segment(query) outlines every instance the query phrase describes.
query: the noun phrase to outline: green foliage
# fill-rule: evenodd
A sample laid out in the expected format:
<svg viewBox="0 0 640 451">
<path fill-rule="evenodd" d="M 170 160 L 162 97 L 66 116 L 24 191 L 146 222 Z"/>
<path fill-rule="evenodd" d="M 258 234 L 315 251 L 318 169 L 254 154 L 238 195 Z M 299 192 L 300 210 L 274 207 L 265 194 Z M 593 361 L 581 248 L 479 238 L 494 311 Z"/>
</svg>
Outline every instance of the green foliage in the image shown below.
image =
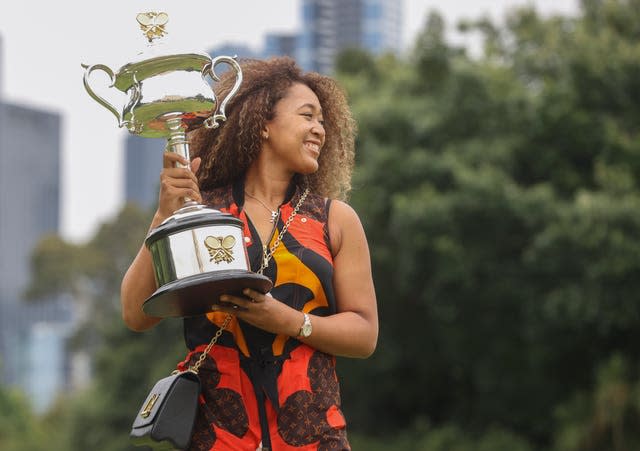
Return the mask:
<svg viewBox="0 0 640 451">
<path fill-rule="evenodd" d="M 84 244 L 74 244 L 66 242 L 58 236 L 46 236 L 36 246 L 31 257 L 31 281 L 26 294 L 28 299 L 34 302 L 51 295 L 68 294 L 92 303 L 92 308 L 104 312 L 119 309 L 119 304 L 113 302 L 119 297 L 120 282 L 125 271 L 144 240 L 145 232 L 150 220 L 150 213 L 142 211 L 132 205 L 127 205 L 120 211 L 119 215 L 110 222 L 104 223 L 90 241 Z"/>
<path fill-rule="evenodd" d="M 392 449 L 396 451 L 532 451 L 531 446 L 522 438 L 510 432 L 498 427 L 493 427 L 479 437 L 471 436 L 454 425 L 447 425 L 437 428 L 430 427 L 423 421 L 418 420 L 413 427 L 392 438 L 380 440 L 354 434 L 349 437 L 354 450 L 380 451 Z"/>
<path fill-rule="evenodd" d="M 594 392 L 577 392 L 570 400 L 554 409 L 558 424 L 555 439 L 557 450 L 612 451 L 631 449 L 638 449 L 640 445 L 640 438 L 634 433 L 640 420 L 640 375 L 637 368 L 632 368 L 626 358 L 618 352 L 598 367 Z"/>
<path fill-rule="evenodd" d="M 0 386 L 0 449 L 7 451 L 32 451 L 35 445 L 43 439 L 27 402 L 21 394 L 7 389 Z"/>
<path fill-rule="evenodd" d="M 497 425 L 535 449 L 632 449 L 640 436 L 633 414 L 613 434 L 579 435 L 570 440 L 573 417 L 550 415 L 575 399 L 588 399 L 598 389 L 598 364 L 616 353 L 631 361 L 639 353 L 637 336 L 640 314 L 637 304 L 640 218 L 636 183 L 640 150 L 637 87 L 639 2 L 630 1 L 585 2 L 582 17 L 541 17 L 532 9 L 513 10 L 503 28 L 486 19 L 464 23 L 462 28 L 485 36 L 484 55 L 472 58 L 444 42 L 441 18 L 431 14 L 408 62 L 381 58 L 371 72 L 385 77 L 343 73 L 360 128 L 358 164 L 352 202 L 362 217 L 370 241 L 381 321 L 379 351 L 366 362 L 341 361 L 345 407 L 354 430 L 376 436 L 388 448 L 398 449 L 403 439 L 389 440 L 418 417 L 428 418 L 433 427 L 424 433 L 431 448 L 476 450 L 477 439 Z M 581 403 L 590 419 L 599 408 L 614 416 L 615 405 L 591 401 Z M 423 443 L 417 434 L 409 434 L 407 449 Z M 368 442 L 363 449 L 376 449 Z"/>
<path fill-rule="evenodd" d="M 44 297 L 48 295 L 56 295 L 65 293 L 74 294 L 70 292 L 73 285 L 72 280 L 76 278 L 82 265 L 80 262 L 85 259 L 84 249 L 80 246 L 65 242 L 61 237 L 54 235 L 43 236 L 32 253 L 31 262 L 31 272 L 39 276 L 36 281 L 35 277 L 24 295 L 28 300 L 32 300 Z"/>
</svg>

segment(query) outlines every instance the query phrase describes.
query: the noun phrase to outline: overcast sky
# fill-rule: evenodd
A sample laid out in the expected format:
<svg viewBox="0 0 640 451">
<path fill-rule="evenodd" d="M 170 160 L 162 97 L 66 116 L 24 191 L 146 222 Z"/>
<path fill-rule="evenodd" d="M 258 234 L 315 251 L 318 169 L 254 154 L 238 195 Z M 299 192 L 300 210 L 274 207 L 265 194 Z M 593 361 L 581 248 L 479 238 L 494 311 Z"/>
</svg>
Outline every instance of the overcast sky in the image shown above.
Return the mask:
<svg viewBox="0 0 640 451">
<path fill-rule="evenodd" d="M 139 11 L 166 11 L 170 17 L 168 29 L 174 41 L 189 48 L 205 51 L 228 42 L 244 43 L 257 49 L 262 47 L 264 34 L 270 32 L 294 32 L 300 29 L 300 0 L 194 0 L 187 2 L 160 0 L 115 0 L 109 1 L 65 0 L 5 0 L 0 7 L 0 97 L 7 102 L 25 104 L 36 108 L 61 114 L 63 119 L 61 179 L 62 207 L 60 222 L 62 234 L 69 240 L 80 241 L 90 238 L 99 223 L 113 216 L 121 206 L 123 195 L 122 168 L 123 154 L 122 145 L 127 132 L 118 129 L 115 116 L 89 98 L 82 85 L 83 70 L 79 64 L 104 63 L 116 70 L 139 52 L 144 43 L 134 18 Z M 539 12 L 571 14 L 577 10 L 577 0 L 404 0 L 404 45 L 409 46 L 429 10 L 438 10 L 452 26 L 459 18 L 475 18 L 486 13 L 497 19 L 503 17 L 506 10 L 518 5 L 534 4 Z"/>
</svg>

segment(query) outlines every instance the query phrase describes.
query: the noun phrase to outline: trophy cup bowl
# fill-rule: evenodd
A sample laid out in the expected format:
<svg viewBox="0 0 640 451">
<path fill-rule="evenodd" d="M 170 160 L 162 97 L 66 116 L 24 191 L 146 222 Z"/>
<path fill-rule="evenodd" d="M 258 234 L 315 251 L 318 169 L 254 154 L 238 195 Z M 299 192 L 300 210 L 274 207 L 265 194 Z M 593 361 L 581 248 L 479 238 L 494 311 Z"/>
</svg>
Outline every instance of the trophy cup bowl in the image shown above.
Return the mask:
<svg viewBox="0 0 640 451">
<path fill-rule="evenodd" d="M 84 65 L 84 86 L 90 96 L 117 117 L 119 127 L 125 127 L 129 132 L 143 137 L 167 138 L 167 151 L 176 152 L 190 162 L 189 147 L 186 132 L 202 126 L 213 129 L 226 119 L 225 106 L 236 93 L 242 82 L 242 72 L 235 59 L 227 56 L 212 58 L 207 53 L 166 51 L 157 41 L 166 34 L 164 27 L 169 17 L 164 13 L 149 12 L 138 14 L 137 19 L 150 44 L 147 50 L 115 72 L 104 64 Z M 145 245 L 151 253 L 157 289 L 143 304 L 143 311 L 149 315 L 159 317 L 187 317 L 207 313 L 218 303 L 222 294 L 242 295 L 243 288 L 250 288 L 266 293 L 272 288 L 271 279 L 251 271 L 244 240 L 242 220 L 185 198 L 184 206 L 147 234 Z M 103 71 L 110 79 L 112 88 L 124 93 L 127 99 L 122 108 L 118 108 L 92 90 L 91 75 L 94 71 Z M 236 74 L 235 84 L 223 100 L 219 103 L 212 85 L 205 77 L 218 81 L 214 68 L 221 63 L 227 64 Z"/>
</svg>

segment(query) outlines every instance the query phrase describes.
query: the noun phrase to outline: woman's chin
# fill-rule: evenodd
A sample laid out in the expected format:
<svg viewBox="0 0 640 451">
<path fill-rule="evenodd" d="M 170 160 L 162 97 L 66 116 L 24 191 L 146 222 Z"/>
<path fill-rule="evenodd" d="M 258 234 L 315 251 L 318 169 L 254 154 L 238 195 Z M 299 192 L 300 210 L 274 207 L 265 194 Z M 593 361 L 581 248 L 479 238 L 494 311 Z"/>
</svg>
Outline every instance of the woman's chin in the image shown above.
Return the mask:
<svg viewBox="0 0 640 451">
<path fill-rule="evenodd" d="M 314 159 L 310 159 L 308 160 L 303 162 L 300 166 L 296 172 L 297 172 L 303 175 L 309 175 L 314 173 L 318 171 L 319 167 L 319 166 L 318 162 Z"/>
<path fill-rule="evenodd" d="M 318 171 L 319 167 L 317 163 L 314 165 L 312 165 L 308 166 L 307 170 L 303 171 L 302 174 L 306 175 L 310 175 L 315 173 Z"/>
</svg>

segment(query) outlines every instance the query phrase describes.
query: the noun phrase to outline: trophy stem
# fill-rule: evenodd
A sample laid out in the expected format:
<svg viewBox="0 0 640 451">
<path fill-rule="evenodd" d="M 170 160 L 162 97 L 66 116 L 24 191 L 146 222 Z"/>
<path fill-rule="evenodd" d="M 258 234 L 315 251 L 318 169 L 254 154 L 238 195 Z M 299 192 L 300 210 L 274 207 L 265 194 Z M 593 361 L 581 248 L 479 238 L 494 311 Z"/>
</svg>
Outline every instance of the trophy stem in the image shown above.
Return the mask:
<svg viewBox="0 0 640 451">
<path fill-rule="evenodd" d="M 185 168 L 190 170 L 190 158 L 189 145 L 184 127 L 180 116 L 167 120 L 166 124 L 169 131 L 170 132 L 167 145 L 168 151 L 176 153 L 186 159 L 187 163 L 186 165 L 179 163 L 174 164 L 176 167 Z M 195 201 L 185 196 L 183 208 L 198 205 Z"/>
</svg>

